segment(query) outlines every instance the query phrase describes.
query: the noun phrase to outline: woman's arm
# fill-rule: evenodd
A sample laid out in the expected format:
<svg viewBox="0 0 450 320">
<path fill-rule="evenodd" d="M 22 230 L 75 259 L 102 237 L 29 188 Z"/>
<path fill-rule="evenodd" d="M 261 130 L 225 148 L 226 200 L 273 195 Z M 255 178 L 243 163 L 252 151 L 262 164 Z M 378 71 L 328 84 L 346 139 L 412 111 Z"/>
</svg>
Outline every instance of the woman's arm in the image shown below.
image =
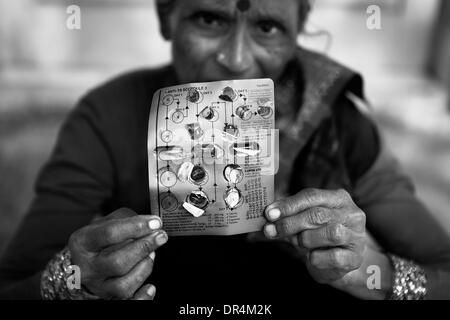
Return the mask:
<svg viewBox="0 0 450 320">
<path fill-rule="evenodd" d="M 344 143 L 345 156 L 353 184 L 352 197 L 355 202 L 366 214 L 366 226 L 380 245 L 389 252 L 413 260 L 424 267 L 428 278 L 429 298 L 443 297 L 450 298 L 450 237 L 415 195 L 412 182 L 403 172 L 398 162 L 388 149 L 385 142 L 370 118 L 360 112 L 353 101 L 346 98 L 340 101 L 338 105 L 337 120 Z M 382 281 L 391 285 L 392 266 L 385 253 L 376 246 L 368 246 L 373 252 L 372 259 L 377 261 L 381 269 Z M 365 104 L 361 99 L 360 103 Z"/>
<path fill-rule="evenodd" d="M 431 214 L 417 198 L 414 194 L 414 190 L 410 181 L 402 172 L 395 158 L 383 147 L 379 156 L 373 167 L 357 182 L 354 196 L 356 204 L 366 213 L 367 221 L 367 227 L 382 247 L 390 253 L 413 260 L 424 268 L 427 276 L 427 287 L 428 291 L 427 298 L 434 299 L 450 299 L 450 238 L 446 231 L 441 227 Z"/>
<path fill-rule="evenodd" d="M 101 130 L 97 127 L 100 122 L 93 106 L 84 98 L 70 115 L 61 130 L 58 141 L 49 161 L 40 173 L 36 185 L 36 195 L 28 213 L 22 222 L 16 234 L 10 242 L 0 261 L 0 297 L 7 299 L 40 299 L 39 282 L 40 275 L 48 261 L 58 252 L 65 247 L 71 234 L 76 230 L 88 224 L 96 214 L 101 213 L 101 209 L 107 199 L 111 197 L 113 186 L 113 176 L 111 160 L 99 134 Z"/>
<path fill-rule="evenodd" d="M 412 260 L 419 276 L 421 265 L 425 270 L 428 281 L 426 287 L 428 291 L 427 298 L 448 298 L 450 290 L 449 256 L 450 244 L 448 236 L 414 195 L 412 185 L 407 177 L 402 174 L 396 161 L 379 141 L 375 126 L 349 103 L 340 105 L 338 120 L 341 145 L 352 184 L 348 191 L 326 189 L 304 189 L 292 196 L 275 202 L 266 208 L 266 216 L 269 222 L 264 229 L 266 236 L 271 239 L 288 237 L 298 248 L 311 276 L 318 282 L 327 284 L 360 298 L 371 299 L 384 299 L 390 297 L 395 276 L 393 265 L 390 260 L 388 253 Z M 375 269 L 380 271 L 380 288 L 377 281 L 371 286 L 370 277 Z M 373 234 L 384 250 L 371 241 L 369 231 Z M 421 279 L 414 284 L 421 285 Z"/>
</svg>

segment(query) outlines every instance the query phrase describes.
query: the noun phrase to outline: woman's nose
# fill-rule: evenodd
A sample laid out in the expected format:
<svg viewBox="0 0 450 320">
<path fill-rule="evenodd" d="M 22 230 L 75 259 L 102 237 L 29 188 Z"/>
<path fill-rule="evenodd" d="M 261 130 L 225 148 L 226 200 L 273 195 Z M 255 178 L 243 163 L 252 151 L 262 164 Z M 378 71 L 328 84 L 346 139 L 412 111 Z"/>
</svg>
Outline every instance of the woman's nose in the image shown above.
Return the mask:
<svg viewBox="0 0 450 320">
<path fill-rule="evenodd" d="M 229 73 L 237 75 L 244 74 L 247 70 L 251 69 L 254 62 L 253 52 L 252 51 L 250 41 L 246 35 L 245 30 L 241 28 L 235 31 L 228 37 L 224 40 L 218 53 L 217 60 L 220 65 L 226 69 Z"/>
</svg>

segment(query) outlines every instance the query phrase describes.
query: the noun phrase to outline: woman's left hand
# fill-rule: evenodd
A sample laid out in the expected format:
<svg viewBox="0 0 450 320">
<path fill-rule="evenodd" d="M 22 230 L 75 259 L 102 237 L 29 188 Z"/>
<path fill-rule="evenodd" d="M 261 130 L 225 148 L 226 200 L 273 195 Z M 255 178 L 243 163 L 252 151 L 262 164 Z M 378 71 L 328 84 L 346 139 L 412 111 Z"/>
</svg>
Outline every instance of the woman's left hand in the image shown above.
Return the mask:
<svg viewBox="0 0 450 320">
<path fill-rule="evenodd" d="M 366 220 L 364 212 L 356 206 L 351 197 L 345 190 L 331 190 L 305 189 L 295 195 L 273 203 L 265 209 L 265 215 L 270 222 L 264 226 L 264 233 L 268 239 L 289 239 L 305 253 L 304 258 L 309 273 L 318 283 L 326 283 L 349 293 L 362 297 L 366 297 L 367 275 L 364 267 L 370 262 L 388 263 L 384 255 L 370 247 L 366 248 L 367 241 L 365 224 Z"/>
</svg>

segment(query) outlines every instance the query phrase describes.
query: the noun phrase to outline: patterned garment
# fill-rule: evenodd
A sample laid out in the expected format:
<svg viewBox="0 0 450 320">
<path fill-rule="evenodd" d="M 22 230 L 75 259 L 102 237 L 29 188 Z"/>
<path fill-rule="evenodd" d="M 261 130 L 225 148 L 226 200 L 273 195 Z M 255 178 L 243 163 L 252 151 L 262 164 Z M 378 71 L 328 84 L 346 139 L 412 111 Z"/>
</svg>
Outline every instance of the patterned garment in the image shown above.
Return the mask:
<svg viewBox="0 0 450 320">
<path fill-rule="evenodd" d="M 377 136 L 375 127 L 357 111 L 354 105 L 346 96 L 346 92 L 352 92 L 354 96 L 362 97 L 362 81 L 359 75 L 344 67 L 320 55 L 304 50 L 299 50 L 295 61 L 287 68 L 287 72 L 276 87 L 276 126 L 279 130 L 279 170 L 276 176 L 276 199 L 283 198 L 304 187 L 343 187 L 347 189 L 351 189 L 351 178 L 348 171 L 348 162 L 357 163 L 356 167 L 366 169 L 373 163 L 377 153 Z M 338 132 L 338 127 L 342 127 L 342 123 L 346 122 L 352 124 L 345 131 L 353 131 L 354 123 L 361 126 L 361 120 L 368 128 L 361 128 L 366 137 L 360 137 L 373 142 L 366 145 L 366 155 L 354 161 L 345 158 L 343 147 L 350 141 L 342 141 L 343 137 L 350 136 L 344 132 Z M 308 171 L 314 171 L 314 176 L 305 171 L 306 166 Z M 292 187 L 292 179 L 297 186 Z M 352 158 L 360 156 L 358 152 Z M 303 168 L 297 168 L 301 162 Z"/>
</svg>

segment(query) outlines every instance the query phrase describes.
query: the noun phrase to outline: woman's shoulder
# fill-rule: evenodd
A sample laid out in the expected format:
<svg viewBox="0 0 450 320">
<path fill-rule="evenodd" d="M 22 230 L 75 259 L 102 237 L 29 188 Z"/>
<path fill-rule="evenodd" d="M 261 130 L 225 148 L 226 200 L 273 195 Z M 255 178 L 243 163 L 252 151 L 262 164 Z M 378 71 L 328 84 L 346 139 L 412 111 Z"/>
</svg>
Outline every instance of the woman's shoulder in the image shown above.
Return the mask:
<svg viewBox="0 0 450 320">
<path fill-rule="evenodd" d="M 361 74 L 325 55 L 320 53 L 299 47 L 297 50 L 297 62 L 302 71 L 302 75 L 305 89 L 304 97 L 316 100 L 320 99 L 328 105 L 332 105 L 337 98 L 342 95 L 343 92 L 350 91 L 359 97 L 364 98 L 363 88 L 364 84 Z"/>
<path fill-rule="evenodd" d="M 150 69 L 144 69 L 129 71 L 116 76 L 109 79 L 87 91 L 79 100 L 68 119 L 72 121 L 81 117 L 88 118 L 97 124 L 102 123 L 107 127 L 115 128 L 120 127 L 119 124 L 126 122 L 141 120 L 147 117 L 154 92 L 159 89 L 170 85 L 176 80 L 171 66 L 165 66 L 160 68 Z"/>
<path fill-rule="evenodd" d="M 147 69 L 140 69 L 128 71 L 113 77 L 94 87 L 87 92 L 84 97 L 88 99 L 96 99 L 121 100 L 128 97 L 149 96 L 153 95 L 153 92 L 160 88 L 171 84 L 175 78 L 172 66 L 168 65 L 157 68 Z"/>
</svg>

